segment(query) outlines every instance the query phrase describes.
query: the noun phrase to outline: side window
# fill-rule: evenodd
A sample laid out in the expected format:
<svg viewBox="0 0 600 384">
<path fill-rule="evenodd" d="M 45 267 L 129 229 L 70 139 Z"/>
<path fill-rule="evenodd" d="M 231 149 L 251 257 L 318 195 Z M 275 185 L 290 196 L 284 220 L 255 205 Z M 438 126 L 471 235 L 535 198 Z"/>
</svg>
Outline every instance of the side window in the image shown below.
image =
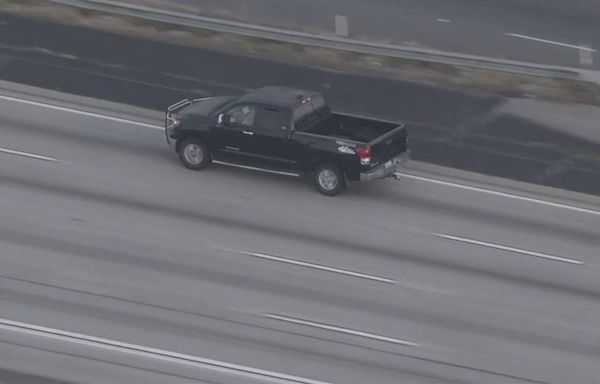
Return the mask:
<svg viewBox="0 0 600 384">
<path fill-rule="evenodd" d="M 259 107 L 259 113 L 258 113 L 256 126 L 259 131 L 265 132 L 269 132 L 278 133 L 276 132 L 286 133 L 289 128 L 290 122 L 290 116 L 288 112 L 284 109 L 275 108 L 269 107 Z"/>
<path fill-rule="evenodd" d="M 241 104 L 243 105 L 238 105 L 228 110 L 226 113 L 234 118 L 240 126 L 246 127 L 253 126 L 255 121 L 256 111 L 256 106 L 249 104 Z"/>
</svg>

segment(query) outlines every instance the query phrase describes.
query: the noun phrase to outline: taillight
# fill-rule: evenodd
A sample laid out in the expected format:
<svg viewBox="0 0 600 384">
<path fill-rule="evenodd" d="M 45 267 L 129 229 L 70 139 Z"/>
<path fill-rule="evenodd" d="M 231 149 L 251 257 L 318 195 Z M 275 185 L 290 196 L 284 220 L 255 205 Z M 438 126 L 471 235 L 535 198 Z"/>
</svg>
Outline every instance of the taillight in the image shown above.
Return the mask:
<svg viewBox="0 0 600 384">
<path fill-rule="evenodd" d="M 369 147 L 356 147 L 355 150 L 356 154 L 358 155 L 360 159 L 361 165 L 370 165 L 371 161 L 371 151 Z"/>
</svg>

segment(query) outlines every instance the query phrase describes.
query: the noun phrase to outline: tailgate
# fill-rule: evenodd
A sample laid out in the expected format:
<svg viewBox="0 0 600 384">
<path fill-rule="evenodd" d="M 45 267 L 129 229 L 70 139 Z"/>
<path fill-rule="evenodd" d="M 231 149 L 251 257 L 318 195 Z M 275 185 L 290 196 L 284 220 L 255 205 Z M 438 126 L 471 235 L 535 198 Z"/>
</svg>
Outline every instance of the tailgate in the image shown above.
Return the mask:
<svg viewBox="0 0 600 384">
<path fill-rule="evenodd" d="M 372 166 L 376 166 L 397 157 L 407 151 L 407 133 L 405 125 L 400 125 L 400 126 L 370 142 L 369 145 L 371 152 Z"/>
</svg>

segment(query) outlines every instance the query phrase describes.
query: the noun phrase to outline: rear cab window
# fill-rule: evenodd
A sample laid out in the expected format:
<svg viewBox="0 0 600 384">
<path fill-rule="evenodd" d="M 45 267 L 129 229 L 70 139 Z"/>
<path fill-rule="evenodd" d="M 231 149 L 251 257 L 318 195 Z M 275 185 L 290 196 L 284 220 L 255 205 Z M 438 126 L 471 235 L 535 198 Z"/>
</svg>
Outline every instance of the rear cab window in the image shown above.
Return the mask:
<svg viewBox="0 0 600 384">
<path fill-rule="evenodd" d="M 267 106 L 261 106 L 258 110 L 256 121 L 257 130 L 265 133 L 272 132 L 287 132 L 290 127 L 290 111 L 285 109 Z"/>
<path fill-rule="evenodd" d="M 316 120 L 326 115 L 330 112 L 324 98 L 320 96 L 316 96 L 301 104 L 294 110 L 293 119 L 295 129 L 303 130 Z"/>
</svg>

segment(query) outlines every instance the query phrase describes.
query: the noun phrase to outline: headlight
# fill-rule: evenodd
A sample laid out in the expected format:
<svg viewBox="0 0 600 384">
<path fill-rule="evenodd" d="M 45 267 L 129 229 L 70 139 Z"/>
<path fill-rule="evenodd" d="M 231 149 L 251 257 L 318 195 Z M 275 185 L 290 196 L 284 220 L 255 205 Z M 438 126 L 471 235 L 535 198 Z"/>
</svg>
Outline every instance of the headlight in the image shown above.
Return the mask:
<svg viewBox="0 0 600 384">
<path fill-rule="evenodd" d="M 168 120 L 167 130 L 171 132 L 181 126 L 181 121 L 176 119 L 172 119 L 172 118 Z"/>
</svg>

